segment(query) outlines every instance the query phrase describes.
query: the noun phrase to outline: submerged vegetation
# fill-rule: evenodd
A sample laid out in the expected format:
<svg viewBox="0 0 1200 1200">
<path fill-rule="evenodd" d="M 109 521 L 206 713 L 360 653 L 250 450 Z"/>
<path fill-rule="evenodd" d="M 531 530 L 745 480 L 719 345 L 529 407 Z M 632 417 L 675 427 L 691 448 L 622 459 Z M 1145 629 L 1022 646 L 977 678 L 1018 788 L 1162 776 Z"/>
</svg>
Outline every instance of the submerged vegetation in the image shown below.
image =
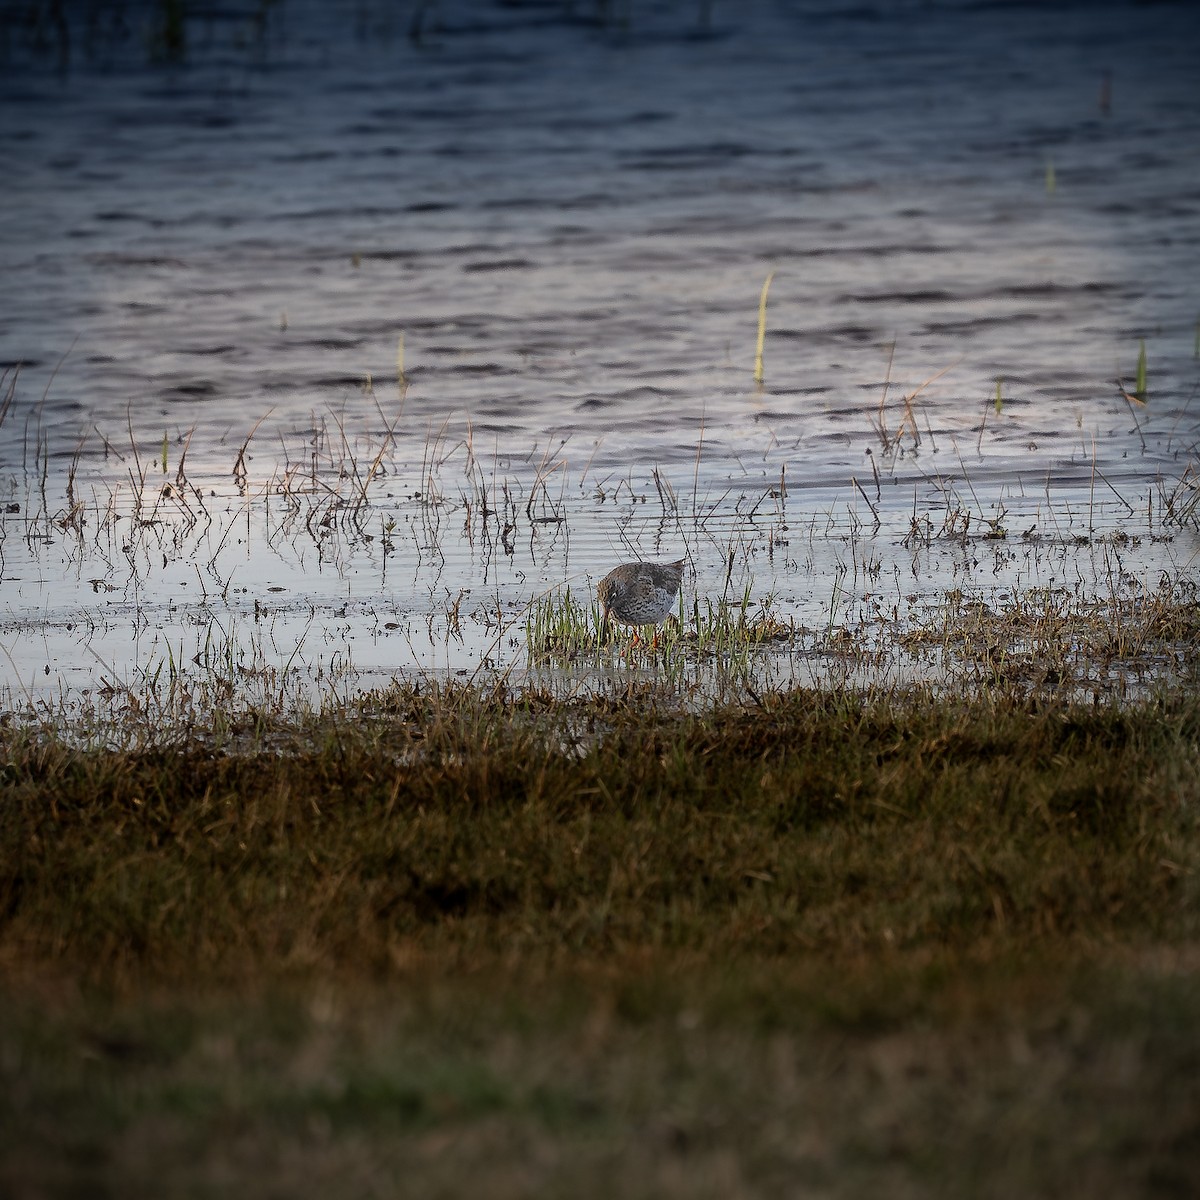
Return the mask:
<svg viewBox="0 0 1200 1200">
<path fill-rule="evenodd" d="M 1198 641 L 1192 539 L 1199 495 L 1191 464 L 1173 481 L 1155 480 L 1141 496 L 1126 494 L 1093 459 L 1088 477 L 1041 496 L 982 500 L 964 464 L 958 477 L 913 484 L 911 513 L 884 499 L 884 477 L 872 456 L 872 477 L 821 509 L 808 506 L 784 459 L 764 480 L 716 485 L 701 478 L 702 439 L 687 480 L 657 467 L 645 477 L 588 462 L 574 470 L 553 442 L 505 463 L 477 449 L 473 428 L 428 427 L 417 457 L 401 438 L 407 383 L 398 350 L 397 399 L 387 409 L 368 379 L 354 420 L 343 410 L 318 416 L 304 430 L 269 430 L 265 415 L 221 447 L 195 445 L 195 431 L 111 439 L 99 431 L 54 465 L 40 405 L 19 404 L 16 368 L 0 376 L 0 426 L 23 438 L 0 516 L 0 561 L 11 575 L 55 579 L 55 608 L 33 621 L 14 608 L 0 615 L 0 704 L 30 717 L 54 720 L 73 711 L 100 717 L 113 706 L 164 722 L 190 722 L 207 712 L 318 706 L 329 695 L 345 698 L 394 674 L 428 672 L 577 689 L 581 674 L 640 668 L 711 699 L 787 684 L 1018 686 L 1100 699 L 1194 678 Z M 593 584 L 614 559 L 641 556 L 643 545 L 688 558 L 678 611 L 647 645 L 602 626 Z M 887 382 L 872 420 L 883 466 L 892 472 L 929 439 L 918 406 L 929 381 L 889 406 Z M 280 437 L 282 454 L 254 467 L 271 431 Z"/>
</svg>

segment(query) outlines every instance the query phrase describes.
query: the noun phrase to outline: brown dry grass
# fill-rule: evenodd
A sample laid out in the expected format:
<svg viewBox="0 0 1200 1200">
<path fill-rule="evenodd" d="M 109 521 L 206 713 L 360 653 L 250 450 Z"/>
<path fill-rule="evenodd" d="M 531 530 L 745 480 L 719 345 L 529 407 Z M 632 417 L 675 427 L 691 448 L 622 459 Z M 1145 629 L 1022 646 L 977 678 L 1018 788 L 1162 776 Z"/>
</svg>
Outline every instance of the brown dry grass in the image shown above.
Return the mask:
<svg viewBox="0 0 1200 1200">
<path fill-rule="evenodd" d="M 168 730 L 138 751 L 90 748 L 13 725 L 0 734 L 0 949 L 8 1020 L 0 1037 L 0 1181 L 12 1195 L 122 1194 L 487 1195 L 1188 1195 L 1200 1182 L 1200 1037 L 1195 1033 L 1200 705 L 1190 695 L 1106 710 L 988 697 L 966 703 L 794 692 L 745 706 L 685 713 L 649 692 L 571 703 L 469 691 L 400 689 L 302 727 L 264 719 L 221 748 Z"/>
</svg>

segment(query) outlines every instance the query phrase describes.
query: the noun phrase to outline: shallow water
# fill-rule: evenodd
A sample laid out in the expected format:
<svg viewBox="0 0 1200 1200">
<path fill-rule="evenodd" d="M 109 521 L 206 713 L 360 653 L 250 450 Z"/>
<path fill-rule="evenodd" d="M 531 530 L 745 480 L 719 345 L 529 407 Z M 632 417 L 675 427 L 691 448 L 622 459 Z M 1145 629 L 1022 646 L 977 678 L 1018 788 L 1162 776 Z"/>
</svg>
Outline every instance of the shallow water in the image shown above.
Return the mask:
<svg viewBox="0 0 1200 1200">
<path fill-rule="evenodd" d="M 1195 575 L 1196 534 L 1164 524 L 1163 501 L 1195 455 L 1200 252 L 1199 112 L 1191 6 L 749 4 L 719 7 L 705 31 L 696 4 L 632 5 L 629 25 L 585 22 L 591 6 L 443 4 L 416 46 L 386 5 L 337 10 L 287 0 L 261 31 L 247 15 L 191 22 L 183 64 L 147 63 L 145 14 L 129 39 L 76 37 L 67 70 L 10 38 L 0 86 L 4 296 L 0 351 L 14 399 L 0 427 L 3 579 L 0 682 L 11 694 L 69 694 L 213 652 L 302 668 L 317 689 L 416 668 L 472 672 L 483 657 L 508 666 L 523 656 L 521 614 L 532 598 L 567 580 L 584 591 L 619 558 L 689 555 L 688 599 L 751 591 L 809 628 L 830 630 L 858 610 L 965 587 L 993 599 L 1032 586 L 1111 595 Z M 759 291 L 771 270 L 762 387 L 752 381 Z M 1145 408 L 1121 397 L 1133 388 L 1140 339 L 1148 358 Z"/>
</svg>

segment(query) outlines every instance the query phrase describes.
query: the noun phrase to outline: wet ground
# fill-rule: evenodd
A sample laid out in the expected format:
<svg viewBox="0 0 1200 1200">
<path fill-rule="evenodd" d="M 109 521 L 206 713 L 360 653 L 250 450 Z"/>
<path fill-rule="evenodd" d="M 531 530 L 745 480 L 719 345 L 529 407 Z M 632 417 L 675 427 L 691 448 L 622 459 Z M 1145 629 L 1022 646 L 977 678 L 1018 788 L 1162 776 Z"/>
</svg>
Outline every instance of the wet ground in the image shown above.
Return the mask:
<svg viewBox="0 0 1200 1200">
<path fill-rule="evenodd" d="M 289 671 L 308 692 L 370 685 L 412 668 L 473 673 L 481 662 L 524 670 L 523 613 L 564 581 L 582 591 L 624 557 L 689 557 L 686 601 L 746 595 L 808 631 L 805 652 L 771 668 L 804 680 L 816 641 L 842 628 L 886 630 L 893 642 L 958 589 L 997 610 L 1033 589 L 1083 602 L 1131 602 L 1195 579 L 1200 538 L 1170 517 L 1196 450 L 1200 280 L 1200 110 L 1190 6 L 745 4 L 633 4 L 605 19 L 589 5 L 438 4 L 414 27 L 389 6 L 308 6 L 287 0 L 259 22 L 257 7 L 188 20 L 173 50 L 151 6 L 124 7 L 125 25 L 75 26 L 65 67 L 53 37 L 9 36 L 0 86 L 3 199 L 0 430 L 0 683 L 11 703 L 141 687 L 179 671 L 226 672 L 269 690 Z M 770 272 L 761 386 L 753 380 L 760 291 Z"/>
</svg>

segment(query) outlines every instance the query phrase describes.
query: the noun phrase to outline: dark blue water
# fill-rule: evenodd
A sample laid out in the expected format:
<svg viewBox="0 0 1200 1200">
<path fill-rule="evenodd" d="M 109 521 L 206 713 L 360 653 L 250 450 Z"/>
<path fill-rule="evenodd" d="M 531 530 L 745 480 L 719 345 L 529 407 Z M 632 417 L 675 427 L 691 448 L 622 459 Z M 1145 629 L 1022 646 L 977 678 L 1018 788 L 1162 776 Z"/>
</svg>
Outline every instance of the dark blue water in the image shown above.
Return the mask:
<svg viewBox="0 0 1200 1200">
<path fill-rule="evenodd" d="M 519 448 L 554 428 L 607 439 L 614 454 L 692 455 L 702 410 L 711 447 L 739 444 L 745 420 L 818 446 L 863 426 L 896 340 L 893 386 L 901 392 L 951 366 L 929 399 L 935 428 L 970 427 L 999 375 L 1034 424 L 1057 436 L 1073 421 L 1072 404 L 1128 424 L 1112 379 L 1132 375 L 1140 336 L 1147 339 L 1157 408 L 1181 407 L 1195 382 L 1194 341 L 1200 310 L 1200 123 L 1191 6 L 719 4 L 704 37 L 698 4 L 630 5 L 629 25 L 584 23 L 590 7 L 439 4 L 415 46 L 389 7 L 280 4 L 262 32 L 250 18 L 187 22 L 183 63 L 148 63 L 153 6 L 132 6 L 129 39 L 86 48 L 77 32 L 69 69 L 12 49 L 3 87 L 3 361 L 22 364 L 22 396 L 38 397 L 58 365 L 46 405 L 53 434 L 124 428 L 126 406 L 150 439 L 196 425 L 201 437 L 273 411 L 285 424 L 354 399 L 366 376 L 395 383 L 397 339 L 404 333 L 410 418 L 463 419 Z M 772 269 L 765 392 L 755 398 L 751 380 L 758 290 Z"/>
<path fill-rule="evenodd" d="M 430 7 L 412 38 L 414 5 L 278 3 L 192 16 L 169 38 L 156 5 L 68 5 L 69 45 L 8 22 L 0 78 L 0 357 L 13 400 L 0 428 L 0 467 L 24 519 L 60 517 L 83 492 L 102 526 L 106 504 L 127 513 L 167 440 L 170 478 L 184 453 L 190 485 L 237 501 L 232 469 L 251 430 L 243 491 L 265 497 L 308 483 L 337 489 L 387 443 L 371 485 L 381 520 L 419 529 L 428 512 L 402 506 L 440 488 L 437 537 L 415 534 L 384 584 L 377 542 L 336 553 L 247 560 L 255 587 L 276 571 L 292 589 L 341 588 L 351 564 L 410 611 L 487 574 L 466 536 L 485 475 L 495 498 L 510 479 L 523 555 L 501 555 L 516 595 L 628 553 L 676 552 L 680 535 L 651 472 L 692 512 L 709 507 L 713 571 L 749 511 L 795 527 L 845 526 L 847 504 L 900 530 L 913 514 L 961 502 L 980 519 L 1032 503 L 1040 520 L 1123 522 L 1157 504 L 1195 455 L 1200 305 L 1200 103 L 1192 4 L 760 3 L 627 5 L 450 3 Z M 114 569 L 20 560 L 9 528 L 5 601 L 15 621 L 40 607 L 89 603 L 89 581 Z M 796 578 L 795 605 L 832 603 L 806 578 L 816 551 L 757 559 L 756 580 Z M 199 553 L 188 540 L 130 573 L 148 601 Z M 753 380 L 759 293 L 770 271 L 763 386 Z M 1146 346 L 1147 405 L 1131 406 L 1137 358 Z M 568 521 L 532 527 L 534 495 Z M 424 577 L 434 541 L 447 577 Z M 787 495 L 762 502 L 783 475 Z"/>
</svg>

